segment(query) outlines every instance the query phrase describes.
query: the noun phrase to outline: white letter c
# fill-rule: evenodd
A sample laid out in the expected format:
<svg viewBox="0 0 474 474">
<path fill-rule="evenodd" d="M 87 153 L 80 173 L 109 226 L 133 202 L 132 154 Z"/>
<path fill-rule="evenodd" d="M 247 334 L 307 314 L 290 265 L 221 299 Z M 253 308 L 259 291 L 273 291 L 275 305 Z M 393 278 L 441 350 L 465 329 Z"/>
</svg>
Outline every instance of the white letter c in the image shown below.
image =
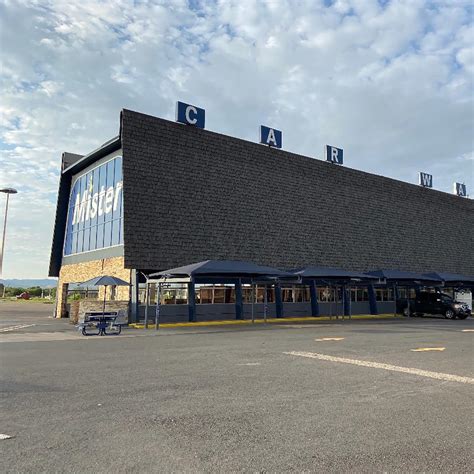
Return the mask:
<svg viewBox="0 0 474 474">
<path fill-rule="evenodd" d="M 187 123 L 191 124 L 193 125 L 197 123 L 197 109 L 193 106 L 189 106 L 186 108 L 185 115 Z M 192 112 L 194 116 L 194 118 L 191 118 L 190 116 L 190 112 Z"/>
</svg>

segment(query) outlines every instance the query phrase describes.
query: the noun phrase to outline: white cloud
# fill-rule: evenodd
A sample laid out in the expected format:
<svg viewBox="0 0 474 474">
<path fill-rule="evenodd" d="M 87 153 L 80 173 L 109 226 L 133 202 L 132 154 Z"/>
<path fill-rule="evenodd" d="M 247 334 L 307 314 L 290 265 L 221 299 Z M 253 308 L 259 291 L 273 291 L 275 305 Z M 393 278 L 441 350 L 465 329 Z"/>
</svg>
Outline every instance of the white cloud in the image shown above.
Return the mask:
<svg viewBox="0 0 474 474">
<path fill-rule="evenodd" d="M 325 143 L 343 146 L 348 166 L 416 183 L 418 171 L 432 172 L 436 188 L 451 193 L 453 180 L 464 181 L 473 194 L 473 49 L 472 6 L 470 1 L 358 0 L 279 0 L 163 1 L 131 2 L 118 0 L 69 2 L 61 1 L 4 1 L 0 3 L 1 60 L 0 83 L 2 90 L 0 142 L 1 159 L 0 184 L 17 187 L 21 193 L 12 197 L 4 268 L 6 277 L 44 277 L 47 271 L 61 151 L 86 153 L 117 134 L 119 111 L 124 107 L 172 119 L 175 100 L 180 99 L 207 108 L 207 127 L 213 130 L 256 141 L 257 126 L 263 123 L 283 130 L 284 149 L 320 158 Z"/>
</svg>

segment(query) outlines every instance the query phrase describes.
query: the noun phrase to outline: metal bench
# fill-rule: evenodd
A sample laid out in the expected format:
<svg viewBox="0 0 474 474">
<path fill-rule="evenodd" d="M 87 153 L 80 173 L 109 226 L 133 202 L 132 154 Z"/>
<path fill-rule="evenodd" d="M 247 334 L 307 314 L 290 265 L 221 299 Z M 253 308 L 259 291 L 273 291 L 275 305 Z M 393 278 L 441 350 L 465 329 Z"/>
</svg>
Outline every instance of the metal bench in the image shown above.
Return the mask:
<svg viewBox="0 0 474 474">
<path fill-rule="evenodd" d="M 101 336 L 108 335 L 117 335 L 121 333 L 122 326 L 128 323 L 126 315 L 121 309 L 120 311 L 98 312 L 86 312 L 82 321 L 79 322 L 78 327 L 84 336 L 88 336 L 97 335 Z"/>
</svg>

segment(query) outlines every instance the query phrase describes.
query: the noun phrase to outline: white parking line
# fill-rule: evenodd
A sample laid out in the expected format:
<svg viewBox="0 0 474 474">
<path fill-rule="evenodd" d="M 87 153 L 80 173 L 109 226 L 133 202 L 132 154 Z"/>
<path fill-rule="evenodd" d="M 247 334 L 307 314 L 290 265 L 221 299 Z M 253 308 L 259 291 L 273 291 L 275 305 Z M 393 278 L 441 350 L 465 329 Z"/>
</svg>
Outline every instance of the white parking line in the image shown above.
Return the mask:
<svg viewBox="0 0 474 474">
<path fill-rule="evenodd" d="M 153 338 L 154 334 L 138 334 L 134 333 L 128 334 L 122 334 L 119 336 L 108 336 L 104 337 L 98 336 L 92 336 L 86 337 L 76 331 L 61 332 L 57 331 L 55 332 L 30 332 L 6 333 L 0 334 L 0 344 L 5 343 L 39 342 L 50 342 L 74 340 L 79 341 L 94 341 L 119 340 L 125 338 L 147 337 L 148 336 Z"/>
<path fill-rule="evenodd" d="M 75 332 L 37 332 L 23 333 L 19 333 L 3 334 L 0 335 L 0 344 L 4 343 L 23 342 L 42 342 L 46 341 L 48 342 L 55 341 L 74 340 L 83 339 L 87 340 L 89 339 Z"/>
<path fill-rule="evenodd" d="M 441 352 L 445 350 L 445 347 L 425 347 L 423 348 L 411 349 L 412 352 L 426 352 L 435 351 Z"/>
<path fill-rule="evenodd" d="M 24 325 L 19 325 L 2 328 L 0 328 L 0 332 L 8 332 L 12 331 L 29 327 L 35 326 L 35 324 L 22 324 Z"/>
<path fill-rule="evenodd" d="M 440 380 L 470 384 L 474 384 L 474 378 L 423 370 L 414 368 L 397 366 L 389 364 L 352 359 L 332 356 L 323 354 L 308 352 L 301 352 L 293 351 L 291 352 L 284 352 L 284 354 L 301 357 L 316 359 L 320 360 L 350 364 L 360 366 L 380 369 L 411 374 Z"/>
<path fill-rule="evenodd" d="M 323 337 L 325 338 L 321 338 L 315 339 L 316 342 L 329 341 L 340 341 L 346 339 L 343 337 Z"/>
</svg>

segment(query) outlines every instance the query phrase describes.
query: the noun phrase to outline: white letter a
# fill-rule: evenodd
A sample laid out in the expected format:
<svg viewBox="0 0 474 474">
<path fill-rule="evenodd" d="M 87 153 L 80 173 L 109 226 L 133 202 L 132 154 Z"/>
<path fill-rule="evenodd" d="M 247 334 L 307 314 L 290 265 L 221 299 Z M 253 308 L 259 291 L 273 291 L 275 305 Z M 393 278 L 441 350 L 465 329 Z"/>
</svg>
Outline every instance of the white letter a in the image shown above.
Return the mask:
<svg viewBox="0 0 474 474">
<path fill-rule="evenodd" d="M 269 132 L 267 137 L 267 141 L 265 142 L 270 145 L 272 141 L 273 143 L 274 144 L 272 145 L 277 146 L 277 144 L 274 131 L 273 129 L 269 129 Z"/>
</svg>

